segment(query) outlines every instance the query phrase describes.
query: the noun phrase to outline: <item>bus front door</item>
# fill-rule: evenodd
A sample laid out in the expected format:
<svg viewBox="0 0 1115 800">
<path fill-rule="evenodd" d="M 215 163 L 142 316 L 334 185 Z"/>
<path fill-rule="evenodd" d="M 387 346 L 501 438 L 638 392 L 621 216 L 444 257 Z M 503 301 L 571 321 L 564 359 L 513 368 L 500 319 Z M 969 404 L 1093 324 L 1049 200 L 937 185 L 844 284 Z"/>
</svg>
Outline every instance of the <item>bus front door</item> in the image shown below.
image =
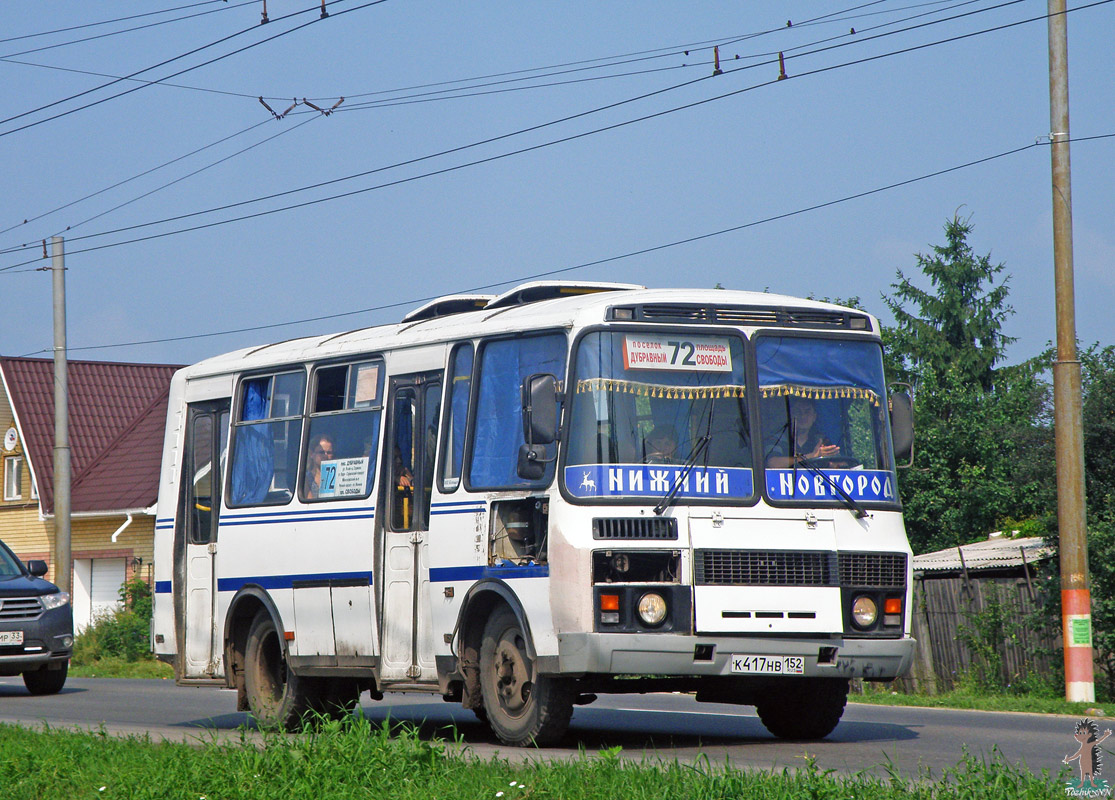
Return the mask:
<svg viewBox="0 0 1115 800">
<path fill-rule="evenodd" d="M 436 669 L 430 637 L 430 612 L 428 604 L 428 529 L 441 396 L 441 373 L 433 372 L 394 377 L 390 384 L 388 432 L 384 447 L 383 491 L 380 505 L 387 513 L 377 516 L 383 519 L 381 646 L 380 678 L 385 683 L 436 679 Z"/>
<path fill-rule="evenodd" d="M 179 641 L 179 652 L 185 654 L 181 677 L 192 678 L 211 677 L 220 672 L 221 647 L 215 618 L 216 606 L 215 565 L 222 481 L 227 444 L 230 400 L 221 400 L 188 405 L 187 434 L 182 481 L 182 503 L 180 516 L 182 569 L 177 571 L 182 580 L 178 607 L 184 610 L 177 627 L 184 639 Z"/>
</svg>

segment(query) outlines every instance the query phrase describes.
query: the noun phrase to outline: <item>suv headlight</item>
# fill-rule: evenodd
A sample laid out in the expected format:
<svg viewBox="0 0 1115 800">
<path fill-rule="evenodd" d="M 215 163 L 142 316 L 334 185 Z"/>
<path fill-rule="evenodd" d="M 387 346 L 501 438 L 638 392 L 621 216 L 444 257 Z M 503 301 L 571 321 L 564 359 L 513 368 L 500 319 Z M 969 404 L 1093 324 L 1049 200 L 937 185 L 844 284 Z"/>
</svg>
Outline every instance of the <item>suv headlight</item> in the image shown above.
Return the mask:
<svg viewBox="0 0 1115 800">
<path fill-rule="evenodd" d="M 67 605 L 70 601 L 70 594 L 66 592 L 59 592 L 54 594 L 41 596 L 41 601 L 45 610 L 50 610 Z"/>
</svg>

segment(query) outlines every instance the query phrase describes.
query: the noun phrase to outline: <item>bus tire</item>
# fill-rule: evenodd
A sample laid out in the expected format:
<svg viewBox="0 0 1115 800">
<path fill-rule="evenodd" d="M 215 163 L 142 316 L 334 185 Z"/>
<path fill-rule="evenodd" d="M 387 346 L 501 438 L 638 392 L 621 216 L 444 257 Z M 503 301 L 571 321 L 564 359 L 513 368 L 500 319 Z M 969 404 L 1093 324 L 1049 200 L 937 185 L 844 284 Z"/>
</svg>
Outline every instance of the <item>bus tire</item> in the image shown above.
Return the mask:
<svg viewBox="0 0 1115 800">
<path fill-rule="evenodd" d="M 45 666 L 35 670 L 22 673 L 24 683 L 30 693 L 37 696 L 53 694 L 60 692 L 66 682 L 69 662 L 67 661 L 59 669 L 50 669 Z"/>
<path fill-rule="evenodd" d="M 305 681 L 290 671 L 284 655 L 283 644 L 273 618 L 267 610 L 261 610 L 255 617 L 251 625 L 245 647 L 245 686 L 250 710 L 259 725 L 266 728 L 280 728 L 290 731 L 300 730 L 311 707 L 314 695 Z"/>
<path fill-rule="evenodd" d="M 525 635 L 515 614 L 505 605 L 495 609 L 485 624 L 480 652 L 480 675 L 483 704 L 488 723 L 499 740 L 509 746 L 545 745 L 553 743 L 566 732 L 573 710 L 573 696 L 568 683 L 558 678 L 538 675 L 535 664 L 528 654 Z"/>
<path fill-rule="evenodd" d="M 849 681 L 842 678 L 805 678 L 795 680 L 785 685 L 781 691 L 771 692 L 770 697 L 756 706 L 760 719 L 769 732 L 779 738 L 793 740 L 815 740 L 823 738 L 833 731 L 841 719 L 846 703 Z"/>
</svg>

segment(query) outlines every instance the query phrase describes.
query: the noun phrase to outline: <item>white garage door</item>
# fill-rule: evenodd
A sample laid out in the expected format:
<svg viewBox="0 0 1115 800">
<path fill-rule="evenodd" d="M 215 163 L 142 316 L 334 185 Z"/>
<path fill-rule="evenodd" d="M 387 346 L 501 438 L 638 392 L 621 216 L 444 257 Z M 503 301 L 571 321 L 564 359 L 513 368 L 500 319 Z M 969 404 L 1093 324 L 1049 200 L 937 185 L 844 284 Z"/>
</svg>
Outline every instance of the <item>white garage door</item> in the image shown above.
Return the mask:
<svg viewBox="0 0 1115 800">
<path fill-rule="evenodd" d="M 75 632 L 80 633 L 99 616 L 109 614 L 121 607 L 119 592 L 124 582 L 126 570 L 126 559 L 75 559 L 74 565 L 73 600 Z"/>
</svg>

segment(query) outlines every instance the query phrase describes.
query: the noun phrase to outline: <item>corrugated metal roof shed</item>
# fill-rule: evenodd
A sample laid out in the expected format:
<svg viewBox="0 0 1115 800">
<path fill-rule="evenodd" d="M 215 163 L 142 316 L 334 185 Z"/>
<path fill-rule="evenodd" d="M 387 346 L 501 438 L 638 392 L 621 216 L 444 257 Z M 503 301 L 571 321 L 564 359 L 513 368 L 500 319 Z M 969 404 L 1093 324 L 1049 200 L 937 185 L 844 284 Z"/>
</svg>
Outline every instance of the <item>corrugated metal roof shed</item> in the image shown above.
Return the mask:
<svg viewBox="0 0 1115 800">
<path fill-rule="evenodd" d="M 170 380 L 178 366 L 155 364 L 136 364 L 71 360 L 67 366 L 72 480 L 71 507 L 73 512 L 106 511 L 149 507 L 157 500 L 159 467 Z M 33 468 L 44 513 L 53 513 L 54 369 L 53 359 L 0 357 L 0 366 L 20 428 L 25 450 Z"/>
<path fill-rule="evenodd" d="M 965 567 L 970 571 L 1022 567 L 1024 562 L 1031 565 L 1053 555 L 1055 549 L 1046 545 L 1043 537 L 1032 537 L 1012 538 L 1008 536 L 992 534 L 990 539 L 914 556 L 912 565 L 915 572 L 943 572 L 960 571 Z M 963 550 L 963 564 L 958 550 Z"/>
</svg>

